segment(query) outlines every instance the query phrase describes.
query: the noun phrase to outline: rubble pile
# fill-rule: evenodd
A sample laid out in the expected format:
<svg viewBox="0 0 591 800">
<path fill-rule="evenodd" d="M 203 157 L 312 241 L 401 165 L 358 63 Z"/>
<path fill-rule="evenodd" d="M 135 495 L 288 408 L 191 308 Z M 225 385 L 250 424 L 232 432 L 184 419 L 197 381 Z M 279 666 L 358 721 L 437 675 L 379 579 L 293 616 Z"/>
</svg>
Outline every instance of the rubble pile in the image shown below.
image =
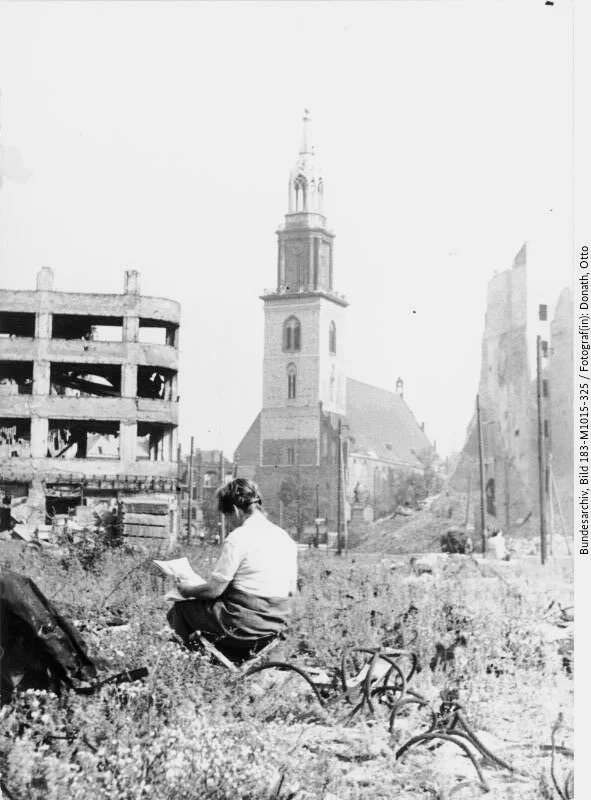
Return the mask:
<svg viewBox="0 0 591 800">
<path fill-rule="evenodd" d="M 51 551 L 56 550 L 65 544 L 76 544 L 78 540 L 89 535 L 105 537 L 110 534 L 116 534 L 118 529 L 118 513 L 105 504 L 93 507 L 79 506 L 73 514 L 54 514 L 49 524 L 33 523 L 34 511 L 26 502 L 26 498 L 13 500 L 3 523 L 3 529 L 0 533 L 0 541 L 16 540 Z"/>
</svg>

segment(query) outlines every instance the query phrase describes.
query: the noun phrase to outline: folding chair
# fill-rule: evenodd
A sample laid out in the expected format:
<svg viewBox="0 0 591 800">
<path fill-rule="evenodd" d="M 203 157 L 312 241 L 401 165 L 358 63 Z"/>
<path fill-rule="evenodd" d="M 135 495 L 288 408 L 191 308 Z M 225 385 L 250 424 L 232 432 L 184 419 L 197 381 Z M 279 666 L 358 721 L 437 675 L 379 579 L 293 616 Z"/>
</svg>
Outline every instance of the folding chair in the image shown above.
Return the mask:
<svg viewBox="0 0 591 800">
<path fill-rule="evenodd" d="M 245 642 L 243 646 L 228 637 L 221 637 L 196 630 L 189 638 L 189 644 L 193 646 L 197 645 L 230 671 L 238 673 L 242 672 L 263 660 L 285 637 L 283 633 L 273 634 L 254 642 Z"/>
</svg>

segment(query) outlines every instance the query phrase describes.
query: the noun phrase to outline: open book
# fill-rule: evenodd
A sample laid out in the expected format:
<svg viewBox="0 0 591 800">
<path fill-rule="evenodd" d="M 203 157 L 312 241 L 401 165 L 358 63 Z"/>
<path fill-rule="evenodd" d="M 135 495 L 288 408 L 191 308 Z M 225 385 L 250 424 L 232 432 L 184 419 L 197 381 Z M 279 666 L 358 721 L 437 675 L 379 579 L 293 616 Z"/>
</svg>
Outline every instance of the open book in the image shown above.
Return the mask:
<svg viewBox="0 0 591 800">
<path fill-rule="evenodd" d="M 201 576 L 195 573 L 186 557 L 181 558 L 167 561 L 154 560 L 154 564 L 165 574 L 173 578 L 179 578 L 189 581 L 194 584 L 199 585 L 207 583 Z M 174 601 L 181 601 L 189 599 L 182 596 L 176 587 L 165 594 L 165 598 Z"/>
</svg>

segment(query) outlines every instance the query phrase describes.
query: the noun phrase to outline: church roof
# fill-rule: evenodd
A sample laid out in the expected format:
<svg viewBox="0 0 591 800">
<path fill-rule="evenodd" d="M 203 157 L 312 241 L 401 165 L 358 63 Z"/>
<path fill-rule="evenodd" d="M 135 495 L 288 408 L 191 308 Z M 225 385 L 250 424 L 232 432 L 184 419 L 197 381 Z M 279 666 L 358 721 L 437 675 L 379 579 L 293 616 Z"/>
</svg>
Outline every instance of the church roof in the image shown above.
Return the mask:
<svg viewBox="0 0 591 800">
<path fill-rule="evenodd" d="M 525 242 L 516 256 L 513 263 L 513 267 L 519 267 L 526 266 L 527 260 L 527 242 Z"/>
<path fill-rule="evenodd" d="M 240 465 L 255 465 L 258 463 L 260 451 L 261 427 L 261 412 L 259 412 L 255 419 L 235 450 L 235 458 L 238 462 L 239 468 L 239 474 L 244 475 L 240 469 Z"/>
<path fill-rule="evenodd" d="M 348 434 L 353 440 L 349 451 L 381 460 L 410 466 L 419 467 L 420 463 L 416 455 L 427 449 L 431 449 L 432 445 L 404 400 L 400 395 L 365 383 L 347 378 L 347 407 L 346 420 L 349 426 Z"/>
</svg>

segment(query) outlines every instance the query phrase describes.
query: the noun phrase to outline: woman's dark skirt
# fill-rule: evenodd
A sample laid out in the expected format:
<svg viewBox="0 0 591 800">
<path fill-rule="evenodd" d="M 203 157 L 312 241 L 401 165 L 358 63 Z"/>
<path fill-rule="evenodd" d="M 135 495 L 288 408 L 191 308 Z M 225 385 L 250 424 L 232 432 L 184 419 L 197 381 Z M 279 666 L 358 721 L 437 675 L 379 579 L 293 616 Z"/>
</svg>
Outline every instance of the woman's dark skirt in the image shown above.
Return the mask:
<svg viewBox="0 0 591 800">
<path fill-rule="evenodd" d="M 222 596 L 214 600 L 196 599 L 176 602 L 168 612 L 167 619 L 174 631 L 186 642 L 196 630 L 244 643 L 251 642 L 279 633 L 284 630 L 289 622 L 289 600 L 285 598 L 264 598 L 251 595 L 229 586 Z"/>
</svg>

